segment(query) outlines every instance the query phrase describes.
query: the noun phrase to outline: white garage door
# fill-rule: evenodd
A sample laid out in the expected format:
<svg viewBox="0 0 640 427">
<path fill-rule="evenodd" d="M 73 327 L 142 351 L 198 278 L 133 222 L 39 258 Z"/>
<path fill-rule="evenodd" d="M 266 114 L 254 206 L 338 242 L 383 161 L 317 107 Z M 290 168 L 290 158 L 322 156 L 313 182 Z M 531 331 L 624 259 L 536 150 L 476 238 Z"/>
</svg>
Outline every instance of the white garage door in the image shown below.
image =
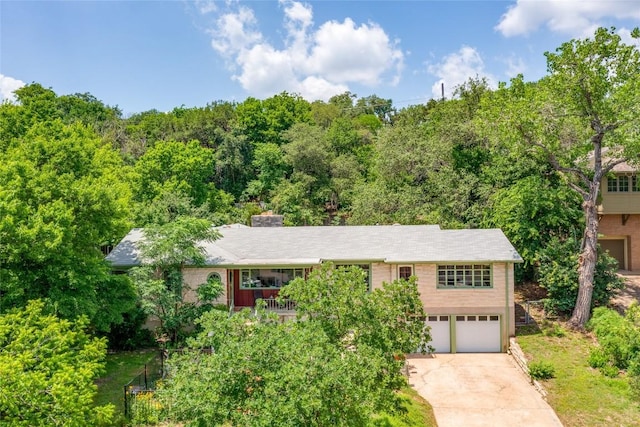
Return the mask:
<svg viewBox="0 0 640 427">
<path fill-rule="evenodd" d="M 455 315 L 456 341 L 456 352 L 501 352 L 500 327 L 500 316 L 496 315 Z"/>
<path fill-rule="evenodd" d="M 444 315 L 439 316 L 428 316 L 425 323 L 431 328 L 430 332 L 432 339 L 428 344 L 435 348 L 435 353 L 449 353 L 451 350 L 450 342 L 451 344 L 450 326 L 449 322 L 450 316 Z"/>
</svg>

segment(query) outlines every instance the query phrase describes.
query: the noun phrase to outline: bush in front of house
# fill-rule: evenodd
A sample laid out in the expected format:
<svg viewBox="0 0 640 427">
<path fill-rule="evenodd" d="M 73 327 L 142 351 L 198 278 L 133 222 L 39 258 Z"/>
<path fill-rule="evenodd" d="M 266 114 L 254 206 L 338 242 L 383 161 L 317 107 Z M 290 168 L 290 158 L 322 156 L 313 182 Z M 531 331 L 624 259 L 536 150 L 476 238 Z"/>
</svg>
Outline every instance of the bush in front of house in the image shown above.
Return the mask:
<svg viewBox="0 0 640 427">
<path fill-rule="evenodd" d="M 626 371 L 632 394 L 636 399 L 640 399 L 640 306 L 634 302 L 623 317 L 613 310 L 602 307 L 595 309 L 592 318 L 587 326 L 597 337 L 599 345 L 591 351 L 589 358 L 590 366 L 599 369 L 602 374 L 609 377 L 616 377 L 622 369 Z"/>
</svg>

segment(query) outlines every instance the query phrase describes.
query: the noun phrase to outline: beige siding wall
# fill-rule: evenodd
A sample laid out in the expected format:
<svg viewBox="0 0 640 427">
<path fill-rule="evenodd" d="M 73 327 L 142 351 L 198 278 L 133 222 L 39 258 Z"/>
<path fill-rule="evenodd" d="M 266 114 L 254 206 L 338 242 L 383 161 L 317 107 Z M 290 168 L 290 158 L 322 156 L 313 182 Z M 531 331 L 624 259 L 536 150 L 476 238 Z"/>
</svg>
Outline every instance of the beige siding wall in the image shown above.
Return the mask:
<svg viewBox="0 0 640 427">
<path fill-rule="evenodd" d="M 599 224 L 599 233 L 604 238 L 612 238 L 625 240 L 626 246 L 626 253 L 627 269 L 635 271 L 640 271 L 640 214 L 630 214 L 624 223 L 622 214 L 613 214 L 611 215 L 602 215 Z"/>
<path fill-rule="evenodd" d="M 605 178 L 602 183 L 601 190 L 602 201 L 599 207 L 600 212 L 605 214 L 630 213 L 640 214 L 640 192 L 628 191 L 630 192 L 607 192 L 607 179 Z"/>
<path fill-rule="evenodd" d="M 372 289 L 377 289 L 382 287 L 383 281 L 388 283 L 393 280 L 392 275 L 392 265 L 383 263 L 371 263 L 371 283 Z"/>
<path fill-rule="evenodd" d="M 199 285 L 205 283 L 208 277 L 212 273 L 216 273 L 220 275 L 223 286 L 223 294 L 215 301 L 218 303 L 227 304 L 227 292 L 228 288 L 227 283 L 227 269 L 221 268 L 205 267 L 207 268 L 185 268 L 183 271 L 183 280 L 186 285 L 184 291 L 184 300 L 188 302 L 196 302 L 197 298 L 196 290 Z"/>
<path fill-rule="evenodd" d="M 438 289 L 437 284 L 437 264 L 419 264 L 415 266 L 415 274 L 418 278 L 418 289 L 426 312 L 430 315 L 485 314 L 496 314 L 501 316 L 502 322 L 502 339 L 503 351 L 506 351 L 509 336 L 515 336 L 514 280 L 514 264 L 497 263 L 492 265 L 493 288 L 489 289 Z"/>
</svg>

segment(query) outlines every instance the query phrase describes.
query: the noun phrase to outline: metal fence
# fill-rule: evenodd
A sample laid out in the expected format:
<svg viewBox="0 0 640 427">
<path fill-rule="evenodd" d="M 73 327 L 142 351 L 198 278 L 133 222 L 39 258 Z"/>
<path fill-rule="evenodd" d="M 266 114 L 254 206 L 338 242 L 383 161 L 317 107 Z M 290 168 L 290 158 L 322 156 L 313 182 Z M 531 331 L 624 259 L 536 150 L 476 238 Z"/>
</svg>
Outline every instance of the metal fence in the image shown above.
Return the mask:
<svg viewBox="0 0 640 427">
<path fill-rule="evenodd" d="M 157 358 L 152 361 L 144 365 L 144 369 L 128 383 L 124 387 L 124 415 L 129 419 L 134 418 L 134 414 L 135 408 L 139 407 L 141 403 L 149 401 L 151 399 L 139 399 L 140 396 L 151 397 L 155 389 L 157 381 L 162 378 L 162 370 L 160 358 Z M 134 402 L 136 404 L 134 409 Z"/>
</svg>

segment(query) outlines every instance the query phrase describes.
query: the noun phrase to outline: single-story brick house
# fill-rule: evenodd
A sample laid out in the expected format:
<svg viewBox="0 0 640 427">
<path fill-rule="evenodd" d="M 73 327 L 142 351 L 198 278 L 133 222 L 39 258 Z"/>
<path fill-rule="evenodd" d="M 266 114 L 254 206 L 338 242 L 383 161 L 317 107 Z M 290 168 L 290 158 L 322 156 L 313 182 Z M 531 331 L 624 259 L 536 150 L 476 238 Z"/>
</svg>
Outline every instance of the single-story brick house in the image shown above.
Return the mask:
<svg viewBox="0 0 640 427">
<path fill-rule="evenodd" d="M 222 238 L 202 245 L 206 255 L 206 267 L 186 267 L 183 273 L 185 282 L 193 287 L 213 276 L 221 280 L 225 288 L 221 301 L 234 308 L 253 306 L 256 298 L 262 298 L 276 306 L 273 298 L 284 284 L 296 277 L 304 277 L 308 271 L 324 262 L 331 262 L 337 265 L 357 265 L 367 271 L 371 290 L 398 278 L 417 277 L 418 287 L 433 337 L 432 346 L 439 352 L 506 352 L 510 336 L 515 335 L 514 302 L 514 264 L 523 260 L 500 229 L 441 230 L 438 225 L 392 226 L 274 227 L 249 227 L 239 224 L 218 227 Z M 140 263 L 135 244 L 143 238 L 142 229 L 133 229 L 107 257 L 115 270 L 124 270 Z"/>
</svg>

